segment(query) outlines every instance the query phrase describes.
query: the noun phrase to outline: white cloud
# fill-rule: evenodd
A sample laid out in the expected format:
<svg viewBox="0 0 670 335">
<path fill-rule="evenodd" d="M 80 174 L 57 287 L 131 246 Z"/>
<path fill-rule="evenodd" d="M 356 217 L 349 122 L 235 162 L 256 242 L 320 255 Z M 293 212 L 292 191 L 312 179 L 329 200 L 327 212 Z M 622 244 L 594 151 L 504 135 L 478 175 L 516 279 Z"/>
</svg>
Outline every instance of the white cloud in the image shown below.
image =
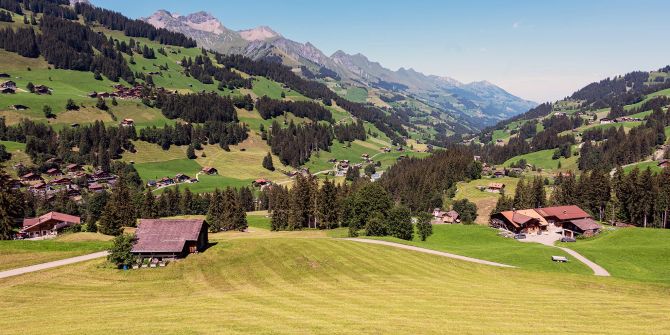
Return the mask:
<svg viewBox="0 0 670 335">
<path fill-rule="evenodd" d="M 517 29 L 519 26 L 520 28 L 521 22 L 519 21 L 517 21 L 512 24 L 512 28 Z"/>
</svg>

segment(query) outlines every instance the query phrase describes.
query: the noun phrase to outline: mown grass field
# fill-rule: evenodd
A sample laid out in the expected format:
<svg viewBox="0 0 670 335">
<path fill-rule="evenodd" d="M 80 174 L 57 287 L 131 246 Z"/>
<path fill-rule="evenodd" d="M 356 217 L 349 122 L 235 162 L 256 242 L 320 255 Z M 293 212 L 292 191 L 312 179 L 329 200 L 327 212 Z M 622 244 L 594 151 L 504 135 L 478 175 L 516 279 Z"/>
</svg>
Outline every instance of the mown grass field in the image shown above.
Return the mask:
<svg viewBox="0 0 670 335">
<path fill-rule="evenodd" d="M 576 243 L 572 243 L 564 245 L 577 251 L 607 269 L 613 276 L 638 280 L 670 284 L 670 234 L 670 230 L 659 229 L 626 228 L 613 231 L 607 231 L 595 237 L 585 240 L 580 240 Z"/>
<path fill-rule="evenodd" d="M 348 88 L 344 97 L 346 99 L 353 102 L 364 103 L 367 101 L 368 96 L 368 92 L 366 89 L 358 87 L 351 87 L 349 88 Z"/>
<path fill-rule="evenodd" d="M 550 170 L 558 170 L 559 160 L 561 164 L 561 170 L 565 171 L 570 170 L 577 170 L 577 166 L 578 156 L 573 155 L 569 158 L 551 159 L 555 150 L 551 149 L 547 150 L 542 150 L 522 155 L 516 156 L 507 160 L 502 166 L 508 167 L 522 159 L 526 160 L 528 164 L 534 165 L 539 168 Z M 577 150 L 573 145 L 572 151 L 574 152 Z"/>
<path fill-rule="evenodd" d="M 581 334 L 589 333 L 626 334 L 666 333 L 670 331 L 670 289 L 665 286 L 583 275 L 494 268 L 395 248 L 318 237 L 323 232 L 307 231 L 294 233 L 274 233 L 274 238 L 266 238 L 267 233 L 224 233 L 211 236 L 218 243 L 203 253 L 190 256 L 165 268 L 121 272 L 106 265 L 104 260 L 97 260 L 6 279 L 0 281 L 0 309 L 4 311 L 0 323 L 3 334 L 145 334 L 150 333 L 173 334 L 293 334 L 298 333 L 359 334 L 363 333 L 424 334 Z M 526 323 L 516 315 L 535 315 L 550 310 L 550 317 L 534 317 Z"/>
<path fill-rule="evenodd" d="M 571 258 L 564 252 L 555 248 L 536 243 L 522 243 L 512 239 L 497 236 L 498 231 L 487 226 L 479 225 L 433 225 L 433 234 L 425 241 L 421 241 L 416 234 L 414 240 L 408 241 L 391 237 L 384 237 L 380 238 L 372 237 L 366 238 L 379 239 L 406 244 L 478 258 L 510 265 L 516 266 L 522 269 L 544 271 L 589 274 L 593 272 L 581 262 L 577 261 L 565 263 L 551 262 L 551 255 L 561 255 Z"/>
<path fill-rule="evenodd" d="M 111 245 L 109 241 L 110 237 L 98 234 L 84 233 L 78 233 L 74 234 L 67 234 L 52 240 L 32 241 L 21 240 L 11 241 L 0 241 L 0 271 L 10 269 L 42 263 L 81 255 L 103 250 L 107 248 Z"/>
</svg>

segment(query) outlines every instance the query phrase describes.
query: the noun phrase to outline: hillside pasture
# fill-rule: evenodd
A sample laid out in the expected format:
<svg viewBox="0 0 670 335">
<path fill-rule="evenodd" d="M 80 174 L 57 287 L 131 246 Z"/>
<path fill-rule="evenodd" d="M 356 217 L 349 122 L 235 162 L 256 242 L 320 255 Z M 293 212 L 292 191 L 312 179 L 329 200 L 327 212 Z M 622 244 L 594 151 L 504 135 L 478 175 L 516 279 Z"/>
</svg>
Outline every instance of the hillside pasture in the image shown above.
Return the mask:
<svg viewBox="0 0 670 335">
<path fill-rule="evenodd" d="M 666 286 L 643 284 L 621 280 L 583 275 L 526 271 L 522 269 L 502 269 L 389 247 L 314 237 L 323 234 L 317 231 L 256 234 L 283 236 L 272 238 L 253 238 L 254 233 L 223 233 L 213 237 L 216 244 L 204 252 L 170 264 L 164 268 L 121 271 L 110 267 L 101 259 L 6 279 L 0 281 L 0 309 L 4 311 L 0 326 L 6 334 L 44 334 L 67 333 L 106 334 L 114 333 L 135 334 L 159 333 L 166 334 L 244 333 L 265 334 L 326 333 L 331 334 L 389 333 L 398 334 L 537 334 L 580 333 L 635 334 L 664 333 L 670 330 L 668 290 Z M 531 315 L 550 310 L 552 315 L 539 322 L 521 322 L 509 313 Z M 550 264 L 557 267 L 570 264 Z"/>
<path fill-rule="evenodd" d="M 66 234 L 55 239 L 34 241 L 30 240 L 22 240 L 0 241 L 0 271 L 42 263 L 72 257 L 104 250 L 110 246 L 109 242 L 110 237 L 98 234 L 84 233 L 78 233 L 74 234 Z"/>
<path fill-rule="evenodd" d="M 480 188 L 484 188 L 491 183 L 501 183 L 505 184 L 505 194 L 510 195 L 514 195 L 519 178 L 504 177 L 502 178 L 485 178 L 473 180 L 466 182 L 460 182 L 456 184 L 457 189 L 454 199 L 457 200 L 467 199 L 476 204 L 478 216 L 474 222 L 487 225 L 491 211 L 495 208 L 496 202 L 501 195 L 497 193 L 493 193 L 480 190 Z"/>
<path fill-rule="evenodd" d="M 433 225 L 433 234 L 425 241 L 421 241 L 415 233 L 414 240 L 408 241 L 391 237 L 384 237 L 380 238 L 372 237 L 366 238 L 379 239 L 457 254 L 516 266 L 522 269 L 555 272 L 589 274 L 592 272 L 582 262 L 576 261 L 565 263 L 551 262 L 551 255 L 559 255 L 569 257 L 567 253 L 555 248 L 536 243 L 522 243 L 513 239 L 497 236 L 498 230 L 481 225 L 442 224 L 444 225 Z"/>
<path fill-rule="evenodd" d="M 578 157 L 573 154 L 570 158 L 562 158 L 554 160 L 552 157 L 555 150 L 553 149 L 549 149 L 547 150 L 542 150 L 522 155 L 516 156 L 507 160 L 503 165 L 505 167 L 509 167 L 522 159 L 526 160 L 528 164 L 534 165 L 539 168 L 547 170 L 557 170 L 559 161 L 561 164 L 561 170 L 576 170 Z M 573 146 L 572 151 L 576 152 L 575 146 Z"/>
<path fill-rule="evenodd" d="M 576 243 L 565 244 L 565 246 L 572 248 L 603 267 L 616 277 L 645 281 L 670 284 L 670 243 L 670 230 L 645 228 L 623 228 L 612 231 L 607 231 L 595 237 L 584 240 L 580 240 Z"/>
</svg>

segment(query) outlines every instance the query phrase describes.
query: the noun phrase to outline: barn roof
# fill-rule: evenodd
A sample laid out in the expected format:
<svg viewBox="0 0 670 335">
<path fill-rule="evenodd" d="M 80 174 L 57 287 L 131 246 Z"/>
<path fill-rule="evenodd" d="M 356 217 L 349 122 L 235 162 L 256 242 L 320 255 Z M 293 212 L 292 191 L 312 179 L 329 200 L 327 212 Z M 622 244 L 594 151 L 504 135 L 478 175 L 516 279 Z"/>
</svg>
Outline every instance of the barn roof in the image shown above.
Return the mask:
<svg viewBox="0 0 670 335">
<path fill-rule="evenodd" d="M 505 184 L 501 183 L 489 183 L 488 186 L 488 188 L 501 189 L 505 187 Z"/>
<path fill-rule="evenodd" d="M 136 233 L 137 241 L 132 250 L 134 252 L 171 252 L 178 253 L 182 251 L 186 241 L 196 241 L 205 221 L 201 219 L 141 219 Z"/>
<path fill-rule="evenodd" d="M 591 216 L 583 210 L 577 206 L 573 205 L 567 206 L 561 206 L 541 208 L 535 209 L 541 216 L 545 218 L 550 217 L 555 217 L 559 220 L 570 220 L 588 218 Z"/>
<path fill-rule="evenodd" d="M 600 227 L 593 219 L 589 218 L 585 218 L 583 219 L 571 220 L 570 222 L 583 231 L 599 229 Z"/>
</svg>

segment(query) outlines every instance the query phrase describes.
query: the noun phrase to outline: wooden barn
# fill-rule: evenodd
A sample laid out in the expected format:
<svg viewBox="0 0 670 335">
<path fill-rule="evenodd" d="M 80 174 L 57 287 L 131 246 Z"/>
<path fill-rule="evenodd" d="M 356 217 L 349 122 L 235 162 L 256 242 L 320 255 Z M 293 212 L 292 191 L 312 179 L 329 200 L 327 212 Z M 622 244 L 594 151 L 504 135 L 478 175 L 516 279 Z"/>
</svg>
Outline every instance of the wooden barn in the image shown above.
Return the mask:
<svg viewBox="0 0 670 335">
<path fill-rule="evenodd" d="M 583 219 L 579 219 L 567 221 L 563 223 L 563 235 L 569 237 L 573 237 L 577 235 L 592 236 L 600 232 L 601 226 L 592 219 L 590 218 L 585 218 Z"/>
<path fill-rule="evenodd" d="M 205 250 L 208 244 L 208 225 L 203 219 L 141 219 L 138 227 L 136 233 L 137 240 L 131 251 L 140 258 L 172 259 L 184 257 L 192 253 L 196 253 Z"/>
</svg>

